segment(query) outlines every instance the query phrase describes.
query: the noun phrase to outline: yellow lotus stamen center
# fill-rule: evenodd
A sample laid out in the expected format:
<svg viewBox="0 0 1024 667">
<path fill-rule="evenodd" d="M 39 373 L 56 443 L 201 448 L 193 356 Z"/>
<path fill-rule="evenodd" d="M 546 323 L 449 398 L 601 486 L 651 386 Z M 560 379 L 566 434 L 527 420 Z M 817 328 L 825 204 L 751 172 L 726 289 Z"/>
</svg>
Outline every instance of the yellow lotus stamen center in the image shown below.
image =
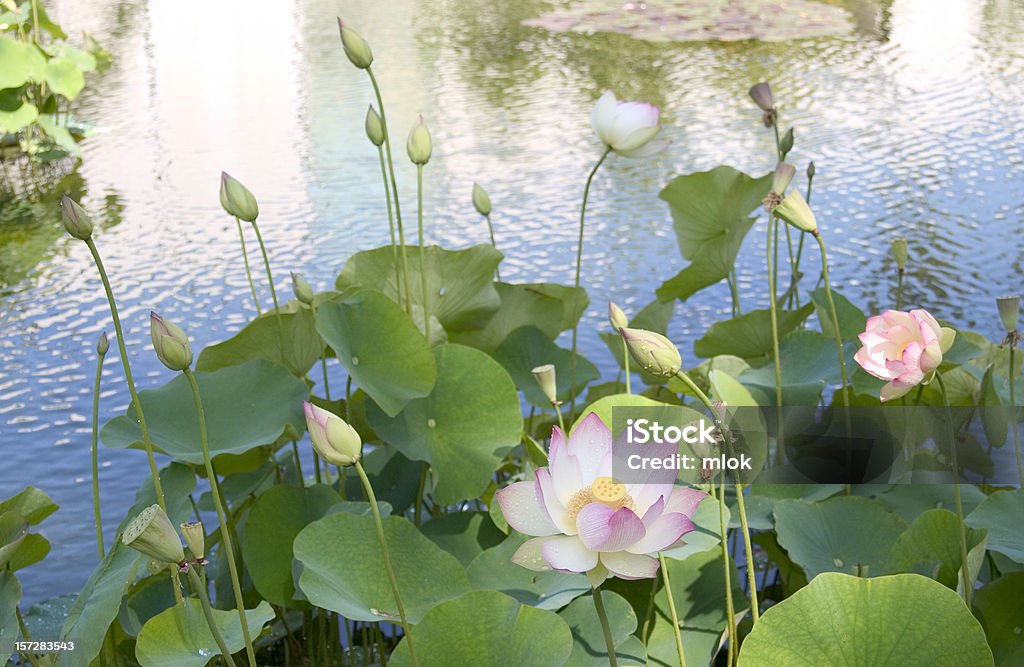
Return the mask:
<svg viewBox="0 0 1024 667">
<path fill-rule="evenodd" d="M 616 481 L 612 477 L 603 476 L 598 478 L 591 484 L 590 493 L 594 501 L 599 502 L 615 509 L 617 509 L 623 506 L 623 502 L 627 497 L 627 490 L 625 485 Z"/>
</svg>

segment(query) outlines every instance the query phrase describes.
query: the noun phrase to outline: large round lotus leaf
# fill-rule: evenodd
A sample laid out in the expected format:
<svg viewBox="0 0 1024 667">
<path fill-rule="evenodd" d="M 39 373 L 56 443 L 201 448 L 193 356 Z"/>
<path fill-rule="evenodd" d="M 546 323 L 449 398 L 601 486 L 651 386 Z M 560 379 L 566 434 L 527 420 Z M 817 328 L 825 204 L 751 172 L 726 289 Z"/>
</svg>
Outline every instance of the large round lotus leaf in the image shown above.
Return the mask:
<svg viewBox="0 0 1024 667">
<path fill-rule="evenodd" d="M 522 605 L 506 595 L 493 591 L 475 591 L 441 604 L 431 610 L 412 630 L 417 658 L 421 665 L 464 665 L 476 667 L 511 667 L 515 666 L 554 667 L 564 665 L 573 648 L 573 640 L 568 625 L 555 613 Z M 407 641 L 403 639 L 388 662 L 395 667 L 405 667 L 412 664 Z"/>
<path fill-rule="evenodd" d="M 45 78 L 46 82 L 54 92 L 63 96 L 70 100 L 74 100 L 84 87 L 84 77 L 82 71 L 75 63 L 68 59 L 60 57 L 50 58 L 47 63 L 45 71 Z"/>
<path fill-rule="evenodd" d="M 316 323 L 312 310 L 303 308 L 294 312 L 284 312 L 280 314 L 280 324 L 275 313 L 267 313 L 253 320 L 234 336 L 222 342 L 206 347 L 201 353 L 196 364 L 196 370 L 209 371 L 239 364 L 257 358 L 265 359 L 283 366 L 299 377 L 305 376 L 315 362 L 319 360 L 324 350 L 324 343 L 316 329 Z"/>
<path fill-rule="evenodd" d="M 993 658 L 981 626 L 957 594 L 935 581 L 913 573 L 866 579 L 835 573 L 827 573 L 814 578 L 809 585 L 766 611 L 743 643 L 739 658 L 739 667 L 872 667 L 914 665 L 933 667 L 983 667 L 993 665 Z"/>
<path fill-rule="evenodd" d="M 900 516 L 907 522 L 912 522 L 922 513 L 930 509 L 955 510 L 955 498 L 953 484 L 895 484 L 892 488 L 877 496 L 877 500 L 888 510 Z M 969 514 L 988 497 L 977 486 L 964 484 L 960 488 L 962 504 L 965 514 Z"/>
<path fill-rule="evenodd" d="M 1024 606 L 1021 602 L 1024 598 L 1024 572 L 1013 572 L 989 583 L 975 593 L 973 600 L 975 612 L 983 627 L 994 656 L 996 665 L 1000 667 L 1015 667 L 1024 664 Z"/>
<path fill-rule="evenodd" d="M 363 290 L 341 303 L 323 303 L 316 314 L 317 329 L 330 346 L 357 386 L 364 391 L 390 416 L 398 414 L 409 401 L 428 395 L 434 385 L 437 372 L 429 344 L 411 319 L 396 303 L 380 292 Z"/>
<path fill-rule="evenodd" d="M 1024 563 L 1024 532 L 1021 528 L 1021 517 L 1024 517 L 1024 489 L 996 492 L 983 502 L 965 519 L 965 523 L 974 528 L 984 528 L 988 530 L 988 549 L 1001 553 L 1020 563 Z"/>
<path fill-rule="evenodd" d="M 494 524 L 486 512 L 461 511 L 441 515 L 424 523 L 421 528 L 422 533 L 440 547 L 457 558 L 463 565 L 468 567 L 472 560 L 484 551 L 502 542 L 505 536 Z"/>
<path fill-rule="evenodd" d="M 522 427 L 519 398 L 512 380 L 506 371 L 488 355 L 470 347 L 448 344 L 434 348 L 437 368 L 436 385 L 427 397 L 411 401 L 394 420 L 372 405 L 367 405 L 367 418 L 376 432 L 410 459 L 430 462 L 436 481 L 433 496 L 440 504 L 452 504 L 468 498 L 478 498 L 492 481 L 492 475 L 506 452 L 519 443 Z"/>
<path fill-rule="evenodd" d="M 892 565 L 897 570 L 931 576 L 956 591 L 961 575 L 962 560 L 959 537 L 959 520 L 953 512 L 943 509 L 933 509 L 922 513 L 908 528 L 895 544 L 892 551 Z M 966 527 L 968 557 L 968 568 L 972 585 L 981 566 L 985 551 L 986 531 Z"/>
<path fill-rule="evenodd" d="M 476 557 L 467 568 L 469 579 L 474 589 L 501 591 L 511 596 L 521 603 L 543 609 L 558 610 L 574 599 L 590 590 L 589 582 L 583 574 L 553 571 L 537 572 L 522 567 L 512 562 L 513 555 L 526 540 L 523 536 L 514 533 L 497 546 L 488 549 Z"/>
<path fill-rule="evenodd" d="M 573 650 L 565 667 L 605 667 L 608 663 L 608 652 L 600 620 L 597 614 L 592 595 L 578 598 L 558 613 L 569 626 L 573 637 Z M 623 665 L 646 665 L 646 654 L 644 646 L 633 633 L 637 626 L 637 619 L 634 611 L 626 599 L 612 591 L 603 591 L 601 597 L 608 618 L 618 664 Z"/>
<path fill-rule="evenodd" d="M 301 569 L 299 586 L 311 604 L 340 613 L 350 620 L 399 622 L 398 611 L 382 561 L 382 552 L 372 516 L 336 513 L 312 523 L 302 530 L 294 540 L 294 555 Z M 456 559 L 425 537 L 406 519 L 392 516 L 384 518 L 384 529 L 397 584 L 409 622 L 418 623 L 432 606 L 471 590 L 465 571 Z"/>
<path fill-rule="evenodd" d="M 0 503 L 0 513 L 8 511 L 14 511 L 22 515 L 29 524 L 36 525 L 59 509 L 58 505 L 44 492 L 33 486 L 26 486 L 22 491 Z"/>
<path fill-rule="evenodd" d="M 0 61 L 4 65 L 0 72 L 0 89 L 17 88 L 29 81 L 41 81 L 47 63 L 37 47 L 28 43 L 19 41 L 8 35 L 1 35 L 0 40 Z"/>
<path fill-rule="evenodd" d="M 141 665 L 148 667 L 202 667 L 208 664 L 212 657 L 222 654 L 213 637 L 198 599 L 188 598 L 184 602 L 169 609 L 152 618 L 143 626 L 136 643 L 135 655 Z M 237 610 L 215 610 L 213 616 L 228 649 L 234 652 L 241 651 L 245 646 L 240 619 Z M 264 624 L 276 616 L 270 605 L 264 600 L 256 609 L 246 610 L 246 619 L 250 635 L 254 637 L 259 635 Z"/>
<path fill-rule="evenodd" d="M 336 504 L 342 502 L 339 494 L 328 485 L 320 484 L 309 487 L 273 486 L 259 496 L 249 512 L 242 535 L 242 548 L 249 573 L 258 592 L 271 603 L 286 607 L 295 607 L 295 589 L 292 574 L 293 540 L 305 526 L 321 518 Z"/>
<path fill-rule="evenodd" d="M 494 358 L 508 371 L 525 398 L 531 405 L 545 409 L 551 409 L 551 403 L 541 389 L 532 373 L 533 368 L 551 363 L 556 369 L 556 390 L 558 399 L 564 402 L 569 400 L 572 387 L 572 351 L 556 346 L 538 327 L 526 326 L 517 329 L 509 334 L 494 353 Z M 580 354 L 576 354 L 576 385 L 580 390 L 589 383 L 600 378 L 600 373 L 596 366 Z"/>
<path fill-rule="evenodd" d="M 493 286 L 493 276 L 503 256 L 490 245 L 478 245 L 460 250 L 449 250 L 435 246 L 427 246 L 424 250 L 429 301 L 429 312 L 441 322 L 448 333 L 481 327 L 499 306 L 499 298 Z M 397 274 L 402 262 L 396 268 L 392 247 L 385 246 L 357 253 L 348 260 L 336 280 L 336 288 L 340 291 L 352 288 L 366 288 L 379 291 L 396 301 L 405 297 L 404 282 L 400 296 L 397 287 Z M 406 246 L 410 296 L 415 305 L 423 306 L 422 285 L 420 271 L 420 248 Z"/>
<path fill-rule="evenodd" d="M 855 496 L 841 496 L 821 502 L 810 502 L 802 500 L 783 500 L 776 503 L 774 511 L 776 528 L 779 542 L 794 562 L 802 567 L 809 578 L 825 572 L 859 573 L 870 577 L 890 573 L 892 569 L 890 553 L 894 544 L 908 526 L 903 520 L 886 510 L 875 501 Z"/>
<path fill-rule="evenodd" d="M 205 414 L 211 455 L 241 454 L 257 447 L 275 443 L 284 433 L 301 434 L 305 429 L 301 402 L 309 396 L 306 384 L 277 364 L 258 359 L 246 363 L 209 372 L 196 372 Z M 157 448 L 176 460 L 194 464 L 203 464 L 197 413 L 192 392 L 185 376 L 179 375 L 162 387 L 139 393 L 152 441 Z M 115 448 L 144 448 L 134 409 L 130 405 L 124 416 L 117 417 L 104 424 L 101 434 L 105 446 Z"/>
<path fill-rule="evenodd" d="M 16 611 L 22 592 L 18 579 L 11 572 L 0 572 L 0 664 L 6 664 L 13 651 L 15 643 L 19 636 L 19 630 Z"/>
</svg>

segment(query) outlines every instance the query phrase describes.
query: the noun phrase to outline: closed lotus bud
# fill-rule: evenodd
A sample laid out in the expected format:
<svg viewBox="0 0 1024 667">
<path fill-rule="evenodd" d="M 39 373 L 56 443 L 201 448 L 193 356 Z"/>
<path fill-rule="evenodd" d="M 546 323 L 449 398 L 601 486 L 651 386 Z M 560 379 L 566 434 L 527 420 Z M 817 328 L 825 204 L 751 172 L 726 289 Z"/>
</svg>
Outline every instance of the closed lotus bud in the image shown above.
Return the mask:
<svg viewBox="0 0 1024 667">
<path fill-rule="evenodd" d="M 816 172 L 815 164 L 812 160 L 808 165 L 806 172 L 809 179 L 813 179 Z"/>
<path fill-rule="evenodd" d="M 188 337 L 181 329 L 172 323 L 165 320 L 155 313 L 151 311 L 151 337 L 155 352 L 162 363 L 172 371 L 182 371 L 190 367 L 193 359 L 193 355 Z"/>
<path fill-rule="evenodd" d="M 102 332 L 97 342 L 96 349 L 99 356 L 104 356 L 109 349 L 109 339 L 106 332 Z"/>
<path fill-rule="evenodd" d="M 626 342 L 631 355 L 641 368 L 651 374 L 662 377 L 674 377 L 682 367 L 682 359 L 677 347 L 666 337 L 658 333 L 640 329 L 622 328 L 621 333 Z"/>
<path fill-rule="evenodd" d="M 360 69 L 366 69 L 370 67 L 373 61 L 373 56 L 372 51 L 368 43 L 354 30 L 349 27 L 339 18 L 337 18 L 341 39 L 345 54 L 353 65 Z"/>
<path fill-rule="evenodd" d="M 222 171 L 219 196 L 221 205 L 228 214 L 241 220 L 252 222 L 256 220 L 259 214 L 258 204 L 252 193 L 240 182 L 225 172 Z"/>
<path fill-rule="evenodd" d="M 122 543 L 159 562 L 177 565 L 185 560 L 181 541 L 167 515 L 159 505 L 154 504 L 145 509 L 129 523 L 122 536 Z"/>
<path fill-rule="evenodd" d="M 491 201 L 487 192 L 478 183 L 474 183 L 472 190 L 472 201 L 475 208 L 480 215 L 485 216 L 489 216 L 491 209 Z"/>
<path fill-rule="evenodd" d="M 205 535 L 202 523 L 197 521 L 181 523 L 180 528 L 186 544 L 195 559 L 202 560 L 205 558 Z"/>
<path fill-rule="evenodd" d="M 291 272 L 292 282 L 292 287 L 295 297 L 302 303 L 308 305 L 312 305 L 314 298 L 314 293 L 308 282 L 303 279 L 302 276 L 295 272 Z"/>
<path fill-rule="evenodd" d="M 614 330 L 618 332 L 627 327 L 628 327 L 628 320 L 626 315 L 622 309 L 612 302 L 609 302 L 609 321 Z"/>
<path fill-rule="evenodd" d="M 410 132 L 407 141 L 407 151 L 409 159 L 415 164 L 420 166 L 425 165 L 429 162 L 432 152 L 432 143 L 430 133 L 423 121 L 422 115 L 420 115 Z"/>
<path fill-rule="evenodd" d="M 86 211 L 67 195 L 63 195 L 61 201 L 62 216 L 65 229 L 74 238 L 85 241 L 91 238 L 93 230 L 93 224 L 90 216 Z"/>
<path fill-rule="evenodd" d="M 800 191 L 794 190 L 774 209 L 774 213 L 793 226 L 803 231 L 816 234 L 818 229 L 815 217 L 812 211 Z"/>
<path fill-rule="evenodd" d="M 909 254 L 907 239 L 900 237 L 892 239 L 891 244 L 891 249 L 899 272 L 902 273 L 905 269 Z"/>
<path fill-rule="evenodd" d="M 784 159 L 792 149 L 794 145 L 794 130 L 792 127 L 781 137 L 779 146 L 783 159 Z"/>
<path fill-rule="evenodd" d="M 783 195 L 794 177 L 796 172 L 795 167 L 785 162 L 781 162 L 777 164 L 774 173 L 771 191 L 779 195 Z"/>
<path fill-rule="evenodd" d="M 381 118 L 372 105 L 369 105 L 365 121 L 365 129 L 367 136 L 373 145 L 380 147 L 383 144 L 385 137 L 384 127 Z"/>
<path fill-rule="evenodd" d="M 774 98 L 769 83 L 762 82 L 754 85 L 750 90 L 749 95 L 758 107 L 767 112 L 773 110 L 775 106 Z"/>
<path fill-rule="evenodd" d="M 551 364 L 545 364 L 532 369 L 532 373 L 541 389 L 550 402 L 554 405 L 558 404 L 557 394 L 556 371 L 555 366 Z"/>
<path fill-rule="evenodd" d="M 334 465 L 347 466 L 355 464 L 361 459 L 362 442 L 358 433 L 346 422 L 332 413 L 306 402 L 303 403 L 307 427 L 314 449 L 326 461 Z"/>
<path fill-rule="evenodd" d="M 1014 295 L 1012 296 L 1005 296 L 997 298 L 997 305 L 1004 327 L 1007 332 L 1013 332 L 1017 330 L 1020 305 L 1020 295 Z"/>
</svg>

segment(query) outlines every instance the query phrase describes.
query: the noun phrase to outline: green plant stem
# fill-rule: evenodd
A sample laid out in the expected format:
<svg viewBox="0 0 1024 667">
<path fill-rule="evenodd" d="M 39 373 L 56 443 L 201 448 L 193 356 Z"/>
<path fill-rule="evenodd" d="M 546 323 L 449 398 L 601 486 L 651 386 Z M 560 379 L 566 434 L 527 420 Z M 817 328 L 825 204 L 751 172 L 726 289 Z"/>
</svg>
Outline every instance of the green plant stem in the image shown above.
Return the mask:
<svg viewBox="0 0 1024 667">
<path fill-rule="evenodd" d="M 610 154 L 612 149 L 607 147 L 590 172 L 586 180 L 580 214 L 579 228 L 575 270 L 573 300 L 573 314 L 576 310 L 581 278 L 581 267 L 584 236 L 586 208 L 589 196 L 589 191 L 594 177 L 600 167 Z M 576 357 L 578 337 L 579 318 L 574 323 L 572 332 L 571 355 L 570 420 L 574 422 L 575 410 L 577 368 Z"/>
<path fill-rule="evenodd" d="M 390 140 L 390 133 L 388 128 L 384 106 L 378 83 L 371 67 L 367 67 L 366 71 L 371 82 L 376 98 L 384 136 L 384 144 L 394 205 L 395 217 L 399 234 L 400 252 L 405 278 L 406 305 L 407 313 L 411 315 L 412 302 L 409 281 L 409 272 L 403 225 L 393 163 Z M 420 270 L 424 272 L 425 268 L 421 266 Z"/>
<path fill-rule="evenodd" d="M 897 273 L 897 283 L 896 306 L 896 310 L 902 310 L 903 281 L 904 275 L 904 270 L 900 269 Z"/>
<path fill-rule="evenodd" d="M 260 248 L 271 293 L 274 306 L 282 364 L 286 363 L 285 347 L 284 342 L 284 333 L 276 290 L 273 280 L 267 251 L 258 226 L 255 220 L 250 222 L 255 232 Z"/>
<path fill-rule="evenodd" d="M 632 394 L 631 388 L 630 359 L 631 356 L 629 351 L 627 342 L 620 332 L 620 338 L 622 342 L 624 363 L 626 394 Z"/>
<path fill-rule="evenodd" d="M 658 557 L 663 580 L 666 591 L 670 614 L 673 627 L 674 636 L 679 663 L 679 667 L 686 667 L 686 663 L 684 649 L 681 634 L 681 627 L 675 603 L 669 574 L 666 561 L 663 553 L 659 552 Z"/>
<path fill-rule="evenodd" d="M 658 588 L 659 579 L 655 578 L 651 579 L 652 584 L 646 611 L 641 629 L 639 637 L 646 647 L 650 636 L 650 628 L 653 617 L 655 606 L 655 599 Z"/>
<path fill-rule="evenodd" d="M 241 627 L 246 647 L 246 651 L 250 667 L 257 667 L 255 655 L 246 619 L 244 603 L 232 540 L 232 528 L 229 516 L 225 510 L 216 473 L 213 464 L 208 442 L 205 413 L 198 384 L 190 367 L 182 370 L 191 387 L 198 416 L 200 440 L 206 472 L 210 483 L 212 495 L 221 529 L 221 537 L 224 550 L 223 557 L 227 559 L 236 604 L 241 622 Z"/>
<path fill-rule="evenodd" d="M 757 597 L 756 578 L 756 570 L 753 558 L 752 545 L 750 535 L 744 498 L 744 488 L 742 482 L 737 481 L 734 485 L 734 489 L 737 496 L 737 505 L 740 516 L 741 529 L 744 539 L 745 555 L 747 566 L 748 583 L 750 590 L 752 618 L 755 624 L 759 619 L 759 606 Z M 711 400 L 692 380 L 686 373 L 680 371 L 676 376 L 683 380 L 710 412 L 723 443 L 727 445 L 730 456 L 735 456 L 730 439 Z"/>
<path fill-rule="evenodd" d="M 738 280 L 734 265 L 730 270 L 727 281 L 729 286 L 732 300 L 732 318 L 738 317 L 741 313 L 740 295 L 738 287 Z"/>
<path fill-rule="evenodd" d="M 399 256 L 398 245 L 396 241 L 396 235 L 394 217 L 392 209 L 391 193 L 389 185 L 384 153 L 383 144 L 378 149 L 379 160 L 386 199 L 389 224 L 389 228 L 392 250 L 392 259 L 396 277 L 396 299 L 401 306 L 402 298 L 402 266 L 399 262 Z M 406 303 L 408 303 L 408 289 L 406 289 Z M 404 280 L 408 280 L 408 274 L 406 271 Z M 401 242 L 404 247 L 404 234 Z"/>
<path fill-rule="evenodd" d="M 247 278 L 253 300 L 258 314 L 262 316 L 262 309 L 255 288 L 248 257 L 243 229 L 239 219 L 236 215 L 235 220 L 239 236 Z"/>
<path fill-rule="evenodd" d="M 429 298 L 427 290 L 427 278 L 423 221 L 423 165 L 417 165 L 417 213 L 419 252 L 420 260 L 421 292 L 425 337 L 430 345 L 431 332 Z"/>
<path fill-rule="evenodd" d="M 774 363 L 777 428 L 776 446 L 777 450 L 777 460 L 781 463 L 784 444 L 784 418 L 782 412 L 783 399 L 782 390 L 782 373 L 779 346 L 778 314 L 775 276 L 774 271 L 775 267 L 772 252 L 773 227 L 777 228 L 777 218 L 773 212 L 770 217 L 768 227 L 767 254 L 771 331 L 773 359 Z"/>
<path fill-rule="evenodd" d="M 568 432 L 565 430 L 565 426 L 562 413 L 558 402 L 553 402 L 552 406 L 557 416 L 559 426 L 565 435 L 568 436 Z"/>
<path fill-rule="evenodd" d="M 954 476 L 954 496 L 956 513 L 958 518 L 959 537 L 961 557 L 961 575 L 963 579 L 963 596 L 968 609 L 972 609 L 972 599 L 973 587 L 970 581 L 966 532 L 960 486 L 960 469 L 958 464 L 957 447 L 952 429 L 952 417 L 946 389 L 941 373 L 937 371 L 935 376 L 938 382 L 950 429 L 950 436 L 949 447 Z"/>
<path fill-rule="evenodd" d="M 490 214 L 484 216 L 486 220 L 489 233 L 490 240 L 493 248 L 497 250 L 494 232 Z M 495 276 L 497 281 L 501 281 L 500 273 L 500 269 L 496 266 Z"/>
<path fill-rule="evenodd" d="M 212 635 L 220 650 L 223 658 L 227 665 L 231 667 L 235 667 L 235 663 L 215 620 L 206 588 L 196 571 L 197 567 L 191 567 L 188 571 L 188 579 L 194 591 L 200 600 L 204 615 Z M 243 615 L 242 622 L 242 626 L 248 635 L 246 620 Z"/>
<path fill-rule="evenodd" d="M 408 621 L 403 603 L 400 594 L 392 565 L 381 516 L 373 489 L 360 461 L 356 461 L 354 465 L 371 508 L 375 522 L 377 535 L 381 545 L 384 566 L 398 611 L 402 628 L 407 641 L 411 660 L 413 664 L 418 666 L 418 662 L 411 633 L 411 625 Z"/>
<path fill-rule="evenodd" d="M 728 547 L 728 528 L 725 518 L 725 479 L 723 475 L 718 495 L 719 507 L 720 541 L 724 570 L 724 579 L 726 599 L 727 623 L 727 629 L 729 640 L 727 654 L 727 665 L 732 665 L 737 642 L 737 627 L 731 581 L 730 558 Z M 711 486 L 714 494 L 715 486 L 713 480 Z"/>
<path fill-rule="evenodd" d="M 98 473 L 99 475 L 98 458 L 98 424 L 101 376 L 105 353 L 100 353 L 97 360 L 96 373 L 93 395 L 91 449 L 92 487 L 94 517 L 98 554 L 101 562 L 105 555 L 105 551 L 102 524 Z"/>
<path fill-rule="evenodd" d="M 1014 379 L 1015 381 L 1015 353 L 1016 341 L 1011 339 L 1009 350 L 1009 368 L 1008 372 L 1009 384 L 1009 395 L 1011 407 L 1011 414 L 1010 425 L 1014 446 L 1020 484 L 1024 488 L 1024 462 L 1022 462 L 1022 454 L 1019 439 L 1017 420 L 1018 420 L 1018 410 L 1016 405 Z"/>
<path fill-rule="evenodd" d="M 114 296 L 101 257 L 94 242 L 91 238 L 85 241 L 91 253 L 105 290 L 115 330 L 115 335 L 126 380 L 140 429 L 153 482 L 156 501 L 161 508 L 166 512 L 166 503 L 154 454 L 154 448 L 133 378 L 124 341 L 124 336 Z"/>
<path fill-rule="evenodd" d="M 291 441 L 293 453 L 296 466 L 296 469 L 300 484 L 300 486 L 305 486 L 305 479 L 301 464 L 297 441 L 293 440 Z"/>
<path fill-rule="evenodd" d="M 813 234 L 820 248 L 825 291 L 830 310 L 834 335 L 841 373 L 843 398 L 845 406 L 849 406 L 848 385 L 848 379 L 839 320 L 830 284 L 826 246 L 820 231 Z M 849 436 L 849 417 L 847 412 L 847 432 Z"/>
<path fill-rule="evenodd" d="M 592 588 L 592 596 L 597 614 L 600 621 L 606 646 L 608 657 L 609 667 L 617 667 L 617 659 L 615 646 L 606 612 L 601 595 L 600 586 L 596 586 Z"/>
</svg>

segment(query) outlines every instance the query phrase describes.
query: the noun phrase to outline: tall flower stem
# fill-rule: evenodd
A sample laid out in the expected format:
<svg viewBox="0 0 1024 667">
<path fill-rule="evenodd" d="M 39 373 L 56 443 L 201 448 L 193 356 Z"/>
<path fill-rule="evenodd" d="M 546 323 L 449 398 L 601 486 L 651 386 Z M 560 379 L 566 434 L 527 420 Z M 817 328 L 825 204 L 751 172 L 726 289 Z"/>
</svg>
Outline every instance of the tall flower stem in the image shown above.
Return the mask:
<svg viewBox="0 0 1024 667">
<path fill-rule="evenodd" d="M 733 318 L 738 317 L 741 313 L 740 295 L 738 287 L 738 280 L 734 264 L 730 271 L 727 279 L 730 290 L 732 301 L 732 309 L 731 313 Z"/>
<path fill-rule="evenodd" d="M 212 635 L 220 650 L 224 661 L 230 667 L 235 667 L 235 663 L 215 620 L 206 587 L 196 571 L 197 567 L 190 567 L 188 571 L 188 577 L 191 587 L 199 598 L 207 622 Z M 242 618 L 242 627 L 247 630 L 246 618 Z"/>
<path fill-rule="evenodd" d="M 277 325 L 279 345 L 283 364 L 286 361 L 285 356 L 284 333 L 283 328 L 278 300 L 273 280 L 267 251 L 258 226 L 255 220 L 251 223 L 255 232 L 260 247 L 266 274 L 270 288 L 275 312 L 275 317 Z"/>
<path fill-rule="evenodd" d="M 898 269 L 897 276 L 897 283 L 896 306 L 897 311 L 902 309 L 903 282 L 904 278 L 904 269 Z"/>
<path fill-rule="evenodd" d="M 423 165 L 417 164 L 417 212 L 418 234 L 420 265 L 421 289 L 425 336 L 429 345 L 431 338 L 431 332 L 429 298 L 427 290 L 427 276 L 423 222 Z"/>
<path fill-rule="evenodd" d="M 412 303 L 410 294 L 408 262 L 404 237 L 403 225 L 392 157 L 390 138 L 390 132 L 388 128 L 384 106 L 378 83 L 371 67 L 367 67 L 366 71 L 373 87 L 378 106 L 381 123 L 384 133 L 384 144 L 394 205 L 395 217 L 399 234 L 400 252 L 405 278 L 406 305 L 407 313 L 411 314 Z M 422 272 L 425 267 L 421 267 Z"/>
<path fill-rule="evenodd" d="M 98 425 L 101 378 L 102 368 L 105 356 L 105 351 L 98 353 L 93 398 L 91 449 L 92 487 L 94 518 L 97 546 L 99 557 L 102 562 L 105 555 L 101 513 L 98 473 Z"/>
<path fill-rule="evenodd" d="M 592 588 L 592 595 L 595 607 L 602 629 L 608 656 L 609 667 L 617 667 L 617 659 L 614 641 L 612 635 L 607 615 L 601 595 L 600 586 L 596 586 Z"/>
<path fill-rule="evenodd" d="M 963 596 L 968 609 L 972 609 L 972 599 L 973 587 L 970 580 L 966 531 L 960 486 L 960 469 L 958 464 L 957 447 L 952 429 L 952 418 L 946 388 L 940 372 L 936 371 L 936 375 L 950 427 L 950 438 L 949 447 L 954 476 L 954 493 L 955 507 L 958 521 L 961 563 L 961 574 L 963 581 Z"/>
<path fill-rule="evenodd" d="M 125 376 L 135 413 L 138 421 L 154 487 L 155 497 L 159 506 L 166 511 L 166 505 L 159 474 L 154 455 L 154 448 L 133 378 L 124 341 L 124 336 L 116 305 L 115 299 L 100 255 L 94 242 L 91 238 L 85 241 L 91 253 L 105 290 L 115 330 L 115 334 Z"/>
<path fill-rule="evenodd" d="M 374 517 L 377 535 L 382 549 L 382 559 L 396 605 L 398 609 L 401 624 L 409 649 L 410 657 L 413 665 L 418 666 L 418 662 L 411 634 L 411 626 L 407 619 L 405 609 L 400 594 L 392 565 L 381 516 L 373 489 L 360 461 L 356 461 L 354 465 L 371 508 Z"/>
<path fill-rule="evenodd" d="M 747 566 L 748 584 L 750 589 L 751 607 L 753 622 L 756 623 L 759 619 L 759 606 L 757 597 L 756 578 L 756 569 L 754 564 L 750 534 L 744 497 L 744 485 L 739 481 L 735 481 L 734 488 L 737 498 L 737 505 L 740 517 L 741 529 L 744 539 L 745 555 Z M 679 372 L 676 377 L 680 378 L 701 401 L 710 412 L 723 443 L 727 445 L 730 456 L 735 456 L 732 446 L 732 442 L 711 400 L 692 380 L 686 373 Z"/>
<path fill-rule="evenodd" d="M 844 405 L 849 406 L 848 387 L 848 379 L 839 320 L 830 284 L 826 246 L 820 231 L 813 232 L 813 234 L 819 246 L 821 254 L 822 270 L 826 295 L 830 310 L 834 337 L 836 344 L 841 374 Z M 847 424 L 849 432 L 849 419 L 847 415 Z"/>
<path fill-rule="evenodd" d="M 620 333 L 623 349 L 624 367 L 626 391 L 627 395 L 632 393 L 631 388 L 630 363 L 631 354 L 630 354 L 626 340 Z"/>
<path fill-rule="evenodd" d="M 581 266 L 584 237 L 586 208 L 589 196 L 589 191 L 594 177 L 600 167 L 610 154 L 612 149 L 608 146 L 590 172 L 586 180 L 581 207 L 576 258 L 573 299 L 574 313 L 577 305 L 581 276 Z M 571 354 L 570 421 L 574 421 L 576 392 L 577 368 L 576 358 L 579 320 L 574 321 L 572 333 Z"/>
<path fill-rule="evenodd" d="M 778 311 L 776 290 L 775 269 L 772 242 L 774 229 L 777 235 L 777 218 L 773 212 L 769 218 L 767 246 L 767 272 L 769 284 L 769 295 L 772 347 L 774 366 L 777 426 L 776 449 L 777 460 L 781 463 L 784 446 L 784 420 L 782 408 L 783 403 L 782 386 L 782 372 L 779 345 Z"/>
<path fill-rule="evenodd" d="M 497 251 L 497 247 L 495 239 L 494 231 L 491 219 L 490 214 L 484 215 L 487 225 L 490 239 L 492 247 Z M 495 276 L 497 281 L 501 281 L 500 273 L 500 269 L 496 266 Z"/>
<path fill-rule="evenodd" d="M 262 309 L 255 288 L 248 257 L 243 229 L 239 219 L 236 215 L 235 220 L 239 236 L 247 278 L 253 300 L 258 314 L 262 315 Z"/>
<path fill-rule="evenodd" d="M 246 620 L 245 609 L 232 539 L 233 528 L 230 524 L 230 518 L 225 509 L 219 486 L 218 479 L 213 465 L 208 442 L 205 413 L 198 384 L 190 368 L 185 368 L 183 372 L 191 388 L 198 416 L 200 440 L 206 472 L 210 483 L 212 496 L 221 528 L 221 536 L 224 549 L 223 557 L 227 560 L 236 604 L 241 623 L 241 627 L 246 647 L 246 651 L 250 667 L 256 667 L 256 660 L 251 637 Z"/>
<path fill-rule="evenodd" d="M 666 592 L 673 629 L 677 653 L 679 661 L 679 667 L 686 667 L 686 663 L 684 649 L 681 634 L 681 627 L 675 602 L 669 574 L 666 561 L 663 553 L 659 552 L 658 554 L 660 569 Z"/>
<path fill-rule="evenodd" d="M 396 227 L 392 207 L 391 190 L 390 190 L 383 145 L 378 147 L 378 154 L 385 194 L 389 224 L 389 230 L 392 249 L 392 260 L 396 275 L 396 299 L 401 305 L 402 299 L 402 280 L 408 280 L 407 267 L 403 268 L 399 261 L 399 247 L 396 237 Z M 406 287 L 406 303 L 408 303 L 408 287 Z M 400 242 L 404 247 L 404 233 Z"/>
<path fill-rule="evenodd" d="M 724 569 L 724 579 L 726 599 L 728 646 L 727 665 L 732 665 L 738 641 L 738 635 L 734 603 L 732 592 L 730 557 L 728 546 L 728 527 L 725 517 L 726 506 L 725 499 L 725 480 L 723 476 L 718 495 L 720 532 L 721 538 L 720 543 Z M 711 489 L 714 494 L 715 486 L 712 479 Z"/>
<path fill-rule="evenodd" d="M 1009 384 L 1009 391 L 1011 419 L 1009 420 L 1014 446 L 1020 484 L 1024 488 L 1024 462 L 1022 462 L 1022 454 L 1019 441 L 1018 426 L 1017 422 L 1018 418 L 1018 410 L 1016 405 L 1015 390 L 1015 354 L 1016 340 L 1011 339 L 1009 350 L 1009 368 L 1008 372 Z"/>
</svg>

